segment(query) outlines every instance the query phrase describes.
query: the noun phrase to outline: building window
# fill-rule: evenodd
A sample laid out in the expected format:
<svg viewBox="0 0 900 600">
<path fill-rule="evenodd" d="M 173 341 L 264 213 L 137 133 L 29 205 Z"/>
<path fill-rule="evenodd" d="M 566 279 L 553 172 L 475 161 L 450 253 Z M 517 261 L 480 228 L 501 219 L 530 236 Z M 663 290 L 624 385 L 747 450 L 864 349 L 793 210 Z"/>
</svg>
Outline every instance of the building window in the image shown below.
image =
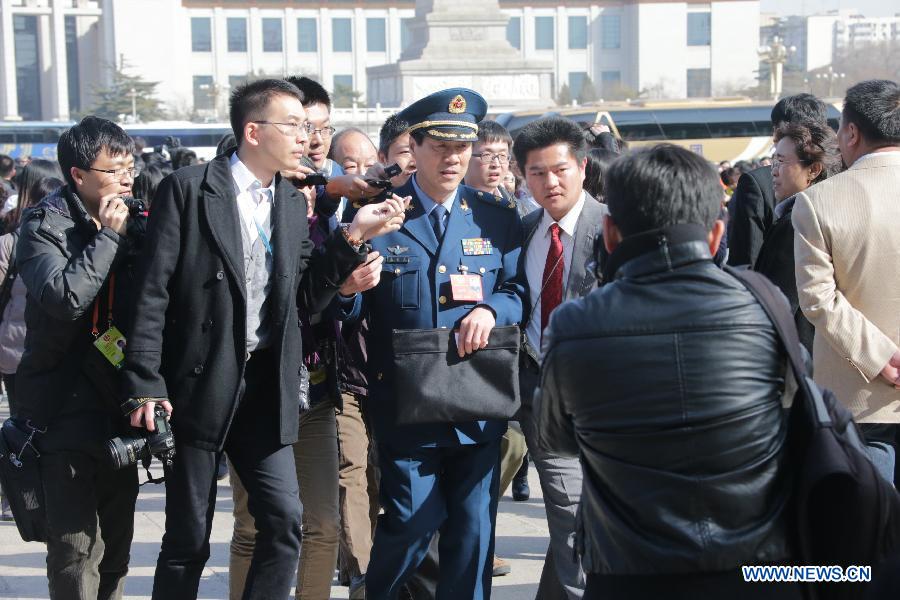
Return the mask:
<svg viewBox="0 0 900 600">
<path fill-rule="evenodd" d="M 601 71 L 601 84 L 605 87 L 609 85 L 617 85 L 621 84 L 621 71 Z"/>
<path fill-rule="evenodd" d="M 37 16 L 21 15 L 13 15 L 14 49 L 19 115 L 25 120 L 38 120 L 42 119 L 41 102 L 38 21 Z"/>
<path fill-rule="evenodd" d="M 568 85 L 572 98 L 577 99 L 581 94 L 587 76 L 587 72 L 570 72 L 568 75 Z"/>
<path fill-rule="evenodd" d="M 710 45 L 711 37 L 711 14 L 707 12 L 701 13 L 688 13 L 687 18 L 687 42 L 688 46 L 706 46 Z"/>
<path fill-rule="evenodd" d="M 229 87 L 232 91 L 236 88 L 247 83 L 248 79 L 248 75 L 232 75 L 228 77 Z"/>
<path fill-rule="evenodd" d="M 213 77 L 208 75 L 195 76 L 193 78 L 193 97 L 195 110 L 213 110 Z"/>
<path fill-rule="evenodd" d="M 333 93 L 337 96 L 340 90 L 345 93 L 353 91 L 353 75 L 333 75 L 333 82 L 334 86 Z"/>
<path fill-rule="evenodd" d="M 283 52 L 282 20 L 280 18 L 262 18 L 262 25 L 263 52 Z"/>
<path fill-rule="evenodd" d="M 521 17 L 515 16 L 510 18 L 507 24 L 506 37 L 510 44 L 517 49 L 521 49 Z"/>
<path fill-rule="evenodd" d="M 581 16 L 570 16 L 568 19 L 568 27 L 569 49 L 586 49 L 588 37 L 588 21 L 587 17 Z"/>
<path fill-rule="evenodd" d="M 687 69 L 687 97 L 691 98 L 698 97 L 711 97 L 711 71 L 708 67 L 702 69 Z"/>
<path fill-rule="evenodd" d="M 601 26 L 601 47 L 604 49 L 617 49 L 621 48 L 621 15 L 603 15 L 600 22 Z"/>
<path fill-rule="evenodd" d="M 76 112 L 80 110 L 80 87 L 79 64 L 79 56 L 77 38 L 77 22 L 75 16 L 65 16 L 64 20 L 65 30 L 66 62 L 68 86 L 67 85 L 68 93 L 69 111 Z"/>
<path fill-rule="evenodd" d="M 386 52 L 386 20 L 383 18 L 366 18 L 367 52 Z"/>
<path fill-rule="evenodd" d="M 313 18 L 298 18 L 297 23 L 298 47 L 298 52 L 318 52 L 317 35 L 317 21 Z"/>
<path fill-rule="evenodd" d="M 335 52 L 352 52 L 352 24 L 350 18 L 332 18 L 332 38 L 333 46 L 332 50 Z"/>
<path fill-rule="evenodd" d="M 621 86 L 621 71 L 602 71 L 600 75 L 601 89 L 601 93 L 607 96 Z"/>
<path fill-rule="evenodd" d="M 229 52 L 247 52 L 247 22 L 245 18 L 235 18 L 229 17 L 227 20 L 227 46 Z"/>
<path fill-rule="evenodd" d="M 203 17 L 191 17 L 192 52 L 211 52 L 211 19 Z"/>
<path fill-rule="evenodd" d="M 554 17 L 550 16 L 539 16 L 535 18 L 535 50 L 553 50 L 555 38 L 554 33 Z"/>
<path fill-rule="evenodd" d="M 404 18 L 400 20 L 400 25 L 401 53 L 406 51 L 412 42 L 412 33 L 410 25 L 413 19 L 411 18 Z"/>
</svg>

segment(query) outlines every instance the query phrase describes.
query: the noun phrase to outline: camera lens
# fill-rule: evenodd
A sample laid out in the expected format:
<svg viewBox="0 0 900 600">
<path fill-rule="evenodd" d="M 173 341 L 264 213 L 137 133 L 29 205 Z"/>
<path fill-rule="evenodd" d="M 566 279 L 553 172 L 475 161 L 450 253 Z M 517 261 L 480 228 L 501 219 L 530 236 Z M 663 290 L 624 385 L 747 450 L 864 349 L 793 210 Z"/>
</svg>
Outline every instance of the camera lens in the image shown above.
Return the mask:
<svg viewBox="0 0 900 600">
<path fill-rule="evenodd" d="M 143 437 L 131 438 L 116 437 L 107 441 L 107 449 L 111 466 L 116 470 L 137 464 L 140 459 L 146 445 L 146 441 Z"/>
</svg>

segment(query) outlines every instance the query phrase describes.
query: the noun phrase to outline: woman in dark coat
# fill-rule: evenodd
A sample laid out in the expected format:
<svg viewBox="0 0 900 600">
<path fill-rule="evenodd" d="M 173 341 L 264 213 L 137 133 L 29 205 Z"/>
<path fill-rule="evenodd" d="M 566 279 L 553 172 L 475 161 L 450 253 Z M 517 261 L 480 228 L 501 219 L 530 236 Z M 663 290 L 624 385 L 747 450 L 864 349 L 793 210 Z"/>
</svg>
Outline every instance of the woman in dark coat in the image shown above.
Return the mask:
<svg viewBox="0 0 900 600">
<path fill-rule="evenodd" d="M 802 124 L 785 124 L 776 130 L 774 137 L 776 143 L 772 170 L 776 203 L 773 225 L 767 231 L 755 265 L 754 270 L 764 274 L 783 291 L 788 300 L 796 322 L 801 342 L 812 355 L 814 328 L 800 311 L 796 285 L 794 255 L 794 233 L 791 216 L 796 194 L 839 172 L 841 163 L 835 132 L 825 124 L 806 123 Z"/>
</svg>

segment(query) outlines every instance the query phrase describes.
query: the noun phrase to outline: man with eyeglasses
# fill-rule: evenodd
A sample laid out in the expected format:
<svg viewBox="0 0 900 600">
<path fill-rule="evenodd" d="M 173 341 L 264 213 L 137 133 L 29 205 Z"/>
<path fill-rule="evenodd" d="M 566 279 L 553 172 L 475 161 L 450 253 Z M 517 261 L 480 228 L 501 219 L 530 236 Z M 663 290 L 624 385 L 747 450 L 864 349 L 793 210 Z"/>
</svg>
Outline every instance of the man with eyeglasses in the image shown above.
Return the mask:
<svg viewBox="0 0 900 600">
<path fill-rule="evenodd" d="M 40 201 L 22 222 L 16 252 L 19 275 L 28 289 L 25 350 L 17 372 L 16 388 L 22 392 L 16 416 L 25 429 L 35 427 L 45 431 L 35 435 L 45 496 L 48 592 L 50 598 L 87 600 L 121 598 L 128 566 L 138 479 L 135 465 L 116 471 L 108 463 L 105 441 L 129 428 L 118 407 L 120 347 L 128 336 L 134 298 L 132 264 L 142 237 L 142 216 L 132 220 L 122 198 L 131 195 L 134 174 L 133 140 L 115 123 L 96 117 L 87 117 L 61 135 L 56 152 L 67 185 Z"/>
<path fill-rule="evenodd" d="M 329 234 L 318 253 L 307 220 L 307 201 L 281 173 L 298 169 L 308 138 L 302 92 L 285 80 L 263 79 L 236 88 L 230 99 L 230 121 L 237 140 L 237 149 L 205 164 L 184 168 L 164 179 L 155 198 L 138 278 L 134 325 L 124 367 L 124 411 L 130 415 L 132 425 L 153 429 L 152 417 L 157 403 L 170 404 L 176 452 L 173 465 L 166 473 L 166 528 L 157 564 L 152 597 L 157 600 L 196 597 L 203 569 L 209 557 L 209 539 L 217 486 L 215 466 L 224 451 L 247 492 L 248 508 L 257 531 L 255 548 L 243 590 L 243 599 L 287 598 L 299 557 L 301 511 L 292 445 L 298 438 L 303 352 L 300 313 L 318 314 L 328 307 L 349 275 L 368 258 L 366 240 L 400 227 L 405 207 L 397 197 L 359 209 L 353 222 Z"/>
</svg>

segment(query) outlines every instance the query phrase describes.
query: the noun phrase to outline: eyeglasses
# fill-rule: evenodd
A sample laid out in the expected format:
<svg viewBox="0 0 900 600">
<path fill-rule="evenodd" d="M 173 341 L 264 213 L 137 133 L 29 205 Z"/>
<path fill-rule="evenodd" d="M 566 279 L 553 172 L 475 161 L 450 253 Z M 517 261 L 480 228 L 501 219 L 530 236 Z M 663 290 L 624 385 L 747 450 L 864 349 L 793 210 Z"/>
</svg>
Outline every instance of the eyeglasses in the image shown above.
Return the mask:
<svg viewBox="0 0 900 600">
<path fill-rule="evenodd" d="M 89 166 L 88 170 L 104 173 L 112 175 L 117 179 L 121 179 L 127 175 L 133 179 L 136 175 L 137 169 L 133 167 L 129 168 L 121 169 L 101 169 L 90 167 Z"/>
<path fill-rule="evenodd" d="M 285 136 L 296 137 L 299 135 L 301 128 L 306 134 L 311 135 L 315 131 L 314 126 L 310 123 L 273 122 L 259 120 L 261 121 L 253 121 L 253 123 L 264 125 L 271 125 L 276 126 L 276 129 Z"/>
<path fill-rule="evenodd" d="M 318 133 L 322 138 L 329 138 L 335 133 L 336 129 L 331 126 L 316 129 L 312 124 L 308 124 L 307 131 L 311 137 L 312 136 Z"/>
<path fill-rule="evenodd" d="M 774 170 L 778 169 L 784 166 L 795 164 L 799 164 L 803 165 L 807 162 L 802 160 L 786 161 L 780 160 L 776 158 L 772 160 L 771 169 Z"/>
<path fill-rule="evenodd" d="M 510 158 L 508 154 L 502 153 L 495 154 L 488 151 L 486 151 L 479 154 L 473 155 L 477 158 L 484 163 L 491 164 L 496 160 L 499 164 L 504 165 L 509 164 Z"/>
</svg>

